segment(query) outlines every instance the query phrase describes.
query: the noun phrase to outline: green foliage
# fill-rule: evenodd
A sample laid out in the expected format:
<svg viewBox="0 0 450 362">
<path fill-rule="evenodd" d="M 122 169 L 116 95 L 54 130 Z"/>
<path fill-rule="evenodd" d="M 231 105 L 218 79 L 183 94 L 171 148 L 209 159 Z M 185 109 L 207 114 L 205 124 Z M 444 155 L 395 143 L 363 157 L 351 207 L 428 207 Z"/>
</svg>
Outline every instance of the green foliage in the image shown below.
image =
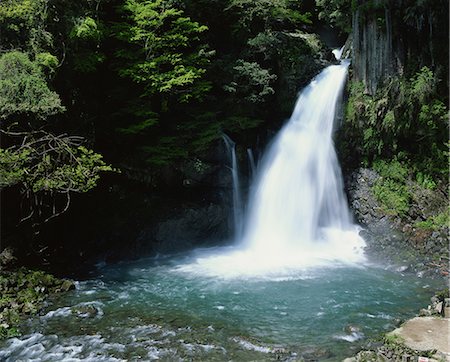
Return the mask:
<svg viewBox="0 0 450 362">
<path fill-rule="evenodd" d="M 416 182 L 424 188 L 432 190 L 436 188 L 436 183 L 431 175 L 418 171 L 416 175 Z"/>
<path fill-rule="evenodd" d="M 408 177 L 409 171 L 406 165 L 396 159 L 394 159 L 389 162 L 382 160 L 374 162 L 373 167 L 380 175 L 380 179 L 377 180 L 372 189 L 375 197 L 381 204 L 385 212 L 390 215 L 398 216 L 402 216 L 408 213 L 411 196 L 410 192 L 406 183 Z"/>
<path fill-rule="evenodd" d="M 50 294 L 71 288 L 65 288 L 69 283 L 73 287 L 73 282 L 60 280 L 47 273 L 40 271 L 32 271 L 21 268 L 12 272 L 0 272 L 0 339 L 10 338 L 19 336 L 20 332 L 18 326 L 22 318 L 28 316 L 38 313 L 44 306 L 45 298 Z"/>
<path fill-rule="evenodd" d="M 420 102 L 424 102 L 434 93 L 437 81 L 432 71 L 427 67 L 422 67 L 420 71 L 416 75 L 410 79 L 410 96 L 412 100 L 416 100 Z"/>
<path fill-rule="evenodd" d="M 319 52 L 323 49 L 323 45 L 321 41 L 319 36 L 316 34 L 307 33 L 298 31 L 294 33 L 291 33 L 291 37 L 292 36 L 298 37 L 305 41 L 306 45 L 310 48 L 311 53 L 316 54 L 321 53 Z"/>
<path fill-rule="evenodd" d="M 143 120 L 137 123 L 131 125 L 125 128 L 117 128 L 118 132 L 128 135 L 137 134 L 139 134 L 158 123 L 158 118 L 156 117 L 150 117 L 155 115 L 157 116 L 158 115 L 153 112 L 149 111 L 150 118 L 143 119 Z"/>
<path fill-rule="evenodd" d="M 384 336 L 384 343 L 391 346 L 394 345 L 398 344 L 402 344 L 404 343 L 404 339 L 400 336 L 398 334 L 390 333 L 389 333 Z"/>
<path fill-rule="evenodd" d="M 263 121 L 262 119 L 248 117 L 242 116 L 233 116 L 226 118 L 224 121 L 224 126 L 229 130 L 233 132 L 237 132 L 254 128 L 260 125 Z"/>
<path fill-rule="evenodd" d="M 448 120 L 448 113 L 446 107 L 442 101 L 438 100 L 434 100 L 429 104 L 423 104 L 420 109 L 418 120 L 422 128 L 434 131 L 442 127 Z"/>
<path fill-rule="evenodd" d="M 209 50 L 207 45 L 202 41 L 208 28 L 194 21 L 172 2 L 165 0 L 144 1 L 140 0 L 126 0 L 121 9 L 125 17 L 123 22 L 114 27 L 114 36 L 121 46 L 115 54 L 119 65 L 118 74 L 124 79 L 131 81 L 129 85 L 133 91 L 127 95 L 127 104 L 119 111 L 124 115 L 115 128 L 116 132 L 130 140 L 129 151 L 144 167 L 165 165 L 176 159 L 184 158 L 188 156 L 187 144 L 198 129 L 186 125 L 187 120 L 195 124 L 188 108 L 179 114 L 171 114 L 174 108 L 178 110 L 186 105 L 201 102 L 211 89 L 211 83 L 204 78 L 214 52 Z M 179 134 L 182 130 L 188 130 L 183 134 Z"/>
<path fill-rule="evenodd" d="M 436 296 L 440 301 L 444 301 L 446 297 L 447 298 L 450 298 L 450 291 L 448 287 L 442 290 L 437 293 L 436 292 Z"/>
<path fill-rule="evenodd" d="M 406 214 L 409 209 L 410 197 L 411 197 L 407 186 L 395 181 L 391 179 L 383 179 L 376 182 L 372 189 L 374 194 L 377 199 L 382 205 L 383 209 L 386 214 L 397 216 L 402 216 Z"/>
<path fill-rule="evenodd" d="M 265 60 L 270 59 L 272 56 L 277 54 L 280 46 L 282 45 L 282 40 L 279 38 L 278 33 L 269 30 L 262 32 L 258 33 L 255 37 L 251 38 L 247 41 L 247 45 L 255 52 L 263 55 Z"/>
<path fill-rule="evenodd" d="M 85 58 L 83 53 L 90 42 L 99 40 L 100 30 L 96 21 L 86 13 L 75 15 L 76 11 L 85 11 L 87 2 L 75 4 L 68 2 L 51 2 L 47 0 L 5 0 L 0 7 L 0 28 L 2 49 L 22 49 L 1 52 L 0 61 L 0 115 L 3 146 L 0 150 L 0 188 L 6 188 L 14 186 L 22 192 L 22 212 L 29 207 L 30 214 L 24 219 L 32 219 L 33 228 L 48 216 L 55 216 L 66 210 L 69 205 L 71 192 L 85 192 L 95 187 L 101 171 L 108 171 L 112 168 L 106 165 L 99 154 L 82 147 L 84 137 L 72 137 L 66 135 L 77 121 L 75 117 L 65 124 L 54 116 L 49 124 L 49 117 L 65 112 L 58 94 L 50 88 L 49 82 L 58 77 L 57 72 L 64 70 L 64 62 L 69 62 L 72 69 L 77 67 L 77 60 L 91 61 L 92 56 L 97 57 L 99 52 L 90 52 Z M 66 72 L 58 83 L 59 88 L 68 79 L 72 93 L 77 94 L 74 78 L 70 79 L 70 72 Z M 67 198 L 67 204 L 61 209 L 56 199 L 61 199 L 61 195 Z M 74 49 L 80 53 L 80 57 L 72 57 Z M 72 105 L 76 103 L 72 96 L 70 100 Z M 53 129 L 51 133 L 43 130 Z M 61 63 L 56 55 L 61 56 Z M 53 132 L 61 135 L 55 137 Z"/>
<path fill-rule="evenodd" d="M 330 25 L 335 26 L 342 31 L 346 33 L 351 33 L 351 23 L 352 11 L 354 11 L 354 5 L 352 9 L 352 2 L 348 0 L 316 0 L 316 5 L 320 10 L 319 15 L 319 19 L 323 20 L 330 24 Z"/>
<path fill-rule="evenodd" d="M 74 68 L 79 71 L 85 73 L 93 72 L 97 70 L 99 65 L 105 61 L 105 55 L 97 51 L 92 52 L 80 52 L 74 60 Z"/>
<path fill-rule="evenodd" d="M 31 166 L 30 169 L 35 170 L 31 177 L 25 181 L 32 186 L 33 192 L 48 191 L 67 191 L 86 192 L 95 187 L 97 182 L 100 177 L 99 172 L 112 171 L 111 166 L 106 165 L 101 155 L 89 150 L 82 146 L 76 148 L 67 150 L 76 163 L 74 164 L 65 164 L 57 166 L 48 154 L 36 165 Z"/>
<path fill-rule="evenodd" d="M 446 177 L 448 168 L 448 146 L 447 142 L 448 124 L 448 110 L 443 101 L 437 97 L 436 91 L 439 81 L 431 70 L 427 67 L 423 67 L 411 77 L 398 77 L 387 80 L 384 85 L 377 90 L 376 94 L 372 96 L 366 93 L 362 82 L 351 82 L 349 89 L 350 95 L 346 109 L 346 118 L 354 132 L 349 136 L 356 140 L 360 140 L 357 146 L 365 160 L 370 161 L 375 158 L 390 158 L 401 152 L 406 153 L 413 160 L 419 171 L 432 177 Z"/>
<path fill-rule="evenodd" d="M 384 348 L 388 350 L 395 359 L 397 359 L 397 356 L 413 356 L 412 359 L 417 359 L 418 355 L 418 351 L 413 350 L 405 344 L 405 339 L 401 336 L 393 332 L 390 332 L 383 337 Z M 420 356 L 425 357 L 432 358 L 436 354 L 436 350 L 427 350 L 425 351 L 420 351 Z M 376 360 L 378 360 L 379 354 Z"/>
<path fill-rule="evenodd" d="M 64 108 L 61 104 L 59 96 L 48 88 L 45 78 L 38 64 L 30 60 L 26 54 L 16 51 L 3 54 L 0 58 L 0 118 L 5 119 L 14 115 L 31 115 L 37 118 L 44 119 L 52 115 L 62 112 Z"/>
<path fill-rule="evenodd" d="M 286 0 L 268 1 L 238 1 L 206 3 L 202 2 L 145 1 L 129 0 L 121 8 L 123 17 L 114 27 L 114 35 L 118 43 L 115 52 L 115 67 L 129 90 L 124 96 L 124 106 L 117 110 L 114 125 L 118 139 L 126 145 L 131 163 L 142 161 L 142 166 L 169 164 L 180 158 L 197 157 L 210 148 L 223 132 L 242 134 L 242 130 L 256 128 L 268 119 L 282 119 L 287 115 L 271 105 L 279 100 L 286 103 L 286 110 L 291 107 L 301 82 L 309 81 L 320 69 L 318 51 L 322 46 L 317 37 L 297 29 L 311 23 L 309 14 L 302 12 L 300 3 Z M 206 38 L 220 50 L 217 57 L 211 58 L 212 53 L 204 42 Z M 213 32 L 193 19 L 206 19 Z M 284 86 L 289 81 L 289 87 Z"/>
<path fill-rule="evenodd" d="M 210 89 L 206 83 L 200 81 L 205 72 L 204 66 L 208 64 L 211 53 L 207 52 L 205 46 L 199 44 L 201 33 L 206 31 L 207 27 L 198 23 L 183 15 L 183 11 L 172 7 L 168 1 L 164 0 L 145 1 L 137 0 L 127 0 L 123 8 L 129 15 L 129 24 L 118 27 L 117 37 L 137 47 L 132 53 L 127 51 L 119 52 L 119 56 L 129 60 L 129 65 L 121 70 L 120 74 L 131 79 L 135 82 L 143 85 L 145 96 L 160 94 L 176 95 L 179 101 L 184 102 L 200 97 Z"/>
<path fill-rule="evenodd" d="M 0 326 L 0 339 L 7 339 L 17 337 L 21 335 L 19 331 L 16 327 L 11 327 Z"/>
<path fill-rule="evenodd" d="M 236 71 L 234 81 L 225 86 L 225 91 L 238 94 L 238 99 L 242 97 L 246 100 L 252 103 L 260 103 L 266 100 L 267 96 L 274 94 L 274 89 L 270 86 L 277 78 L 276 74 L 271 74 L 269 70 L 261 68 L 259 64 L 255 62 L 247 62 L 241 59 L 239 59 L 233 69 Z"/>
<path fill-rule="evenodd" d="M 7 49 L 19 48 L 24 45 L 31 50 L 36 53 L 45 48 L 52 45 L 53 37 L 51 33 L 47 31 L 46 26 L 47 15 L 49 4 L 49 0 L 5 0 L 1 2 L 0 11 L 0 32 L 2 35 L 2 43 L 7 44 Z"/>
<path fill-rule="evenodd" d="M 140 149 L 147 154 L 146 161 L 149 164 L 155 166 L 161 166 L 166 165 L 175 159 L 183 158 L 187 156 L 187 151 L 182 147 L 176 146 L 177 142 L 176 137 L 163 137 L 158 140 L 158 144 L 153 146 L 144 146 Z"/>
<path fill-rule="evenodd" d="M 380 160 L 376 160 L 373 164 L 373 168 L 379 173 L 381 177 L 391 179 L 396 182 L 405 183 L 407 179 L 409 172 L 408 167 L 403 163 L 398 160 L 399 159 L 394 158 L 394 159 L 390 161 Z"/>
<path fill-rule="evenodd" d="M 381 159 L 375 160 L 372 165 L 373 169 L 377 171 L 381 177 L 376 181 L 372 189 L 376 198 L 381 204 L 385 212 L 390 215 L 399 216 L 403 216 L 408 212 L 412 196 L 410 189 L 412 186 L 409 180 L 410 176 L 414 177 L 420 186 L 426 189 L 436 189 L 436 183 L 431 175 L 418 170 L 407 160 L 401 160 L 398 156 L 389 161 Z M 417 223 L 417 227 L 433 229 L 437 229 L 448 223 L 448 212 L 444 212 L 437 215 L 430 217 L 426 221 Z"/>
<path fill-rule="evenodd" d="M 71 19 L 71 27 L 68 36 L 70 47 L 72 51 L 72 60 L 74 69 L 84 73 L 91 73 L 97 71 L 100 64 L 101 64 L 106 60 L 106 56 L 100 46 L 102 41 L 105 37 L 106 32 L 103 25 L 100 20 L 96 20 L 91 16 L 85 14 Z"/>
<path fill-rule="evenodd" d="M 34 139 L 23 145 L 6 149 L 0 149 L 0 187 L 11 186 L 19 183 L 24 189 L 34 193 L 47 192 L 86 192 L 95 187 L 101 172 L 112 171 L 111 166 L 106 165 L 101 155 L 89 150 L 82 146 L 73 147 L 68 139 L 59 138 L 49 135 L 40 138 Z"/>
<path fill-rule="evenodd" d="M 254 106 L 274 101 L 279 105 L 279 110 L 284 116 L 290 111 L 299 88 L 306 84 L 320 69 L 319 60 L 323 46 L 318 37 L 306 31 L 308 25 L 312 23 L 310 14 L 302 9 L 302 3 L 288 0 L 260 0 L 256 1 L 242 0 L 229 1 L 229 6 L 225 9 L 232 22 L 231 26 L 233 30 L 232 34 L 235 47 L 243 50 L 232 60 L 226 60 L 233 65 L 228 74 L 224 74 L 223 79 L 231 79 L 221 87 L 230 94 L 226 97 L 235 97 L 234 103 L 239 103 L 243 109 L 238 117 L 244 115 L 251 118 L 256 111 Z M 265 118 L 258 114 L 255 119 Z"/>
<path fill-rule="evenodd" d="M 232 0 L 226 10 L 239 14 L 237 23 L 235 25 L 236 32 L 251 33 L 256 33 L 279 27 L 281 25 L 294 27 L 303 24 L 311 24 L 310 13 L 301 13 L 294 2 L 289 0 Z"/>
<path fill-rule="evenodd" d="M 35 58 L 35 62 L 45 71 L 49 73 L 53 73 L 56 69 L 59 64 L 58 58 L 55 56 L 48 52 L 44 52 L 36 54 Z"/>
<path fill-rule="evenodd" d="M 100 30 L 99 24 L 91 17 L 87 16 L 88 17 L 80 18 L 76 19 L 75 23 L 69 35 L 70 39 L 91 40 L 99 40 L 103 34 Z"/>
<path fill-rule="evenodd" d="M 419 228 L 425 229 L 436 230 L 440 230 L 444 227 L 450 227 L 450 209 L 448 209 L 440 213 L 427 218 L 427 220 L 415 223 L 415 226 Z"/>
<path fill-rule="evenodd" d="M 218 122 L 211 123 L 210 122 L 205 124 L 203 128 L 198 127 L 201 129 L 197 134 L 195 138 L 191 141 L 191 145 L 192 151 L 196 154 L 200 155 L 208 150 L 211 144 L 217 140 L 220 139 L 222 131 L 222 125 Z M 198 122 L 203 125 L 203 122 Z"/>
<path fill-rule="evenodd" d="M 2 149 L 0 147 L 0 188 L 9 186 L 14 185 L 21 182 L 26 176 L 27 171 L 25 167 L 27 160 L 30 155 L 31 151 L 29 149 L 25 149 L 15 152 L 14 150 Z"/>
</svg>

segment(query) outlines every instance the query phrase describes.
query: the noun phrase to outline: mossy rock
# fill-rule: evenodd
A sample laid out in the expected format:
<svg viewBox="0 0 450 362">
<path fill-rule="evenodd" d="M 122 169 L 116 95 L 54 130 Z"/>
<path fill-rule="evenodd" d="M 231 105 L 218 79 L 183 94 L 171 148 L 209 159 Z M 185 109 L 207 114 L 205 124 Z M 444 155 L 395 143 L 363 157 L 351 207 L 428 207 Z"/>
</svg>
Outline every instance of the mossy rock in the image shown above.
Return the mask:
<svg viewBox="0 0 450 362">
<path fill-rule="evenodd" d="M 15 337 L 20 334 L 18 326 L 21 321 L 25 318 L 35 315 L 41 311 L 48 296 L 55 293 L 66 292 L 75 288 L 74 282 L 69 280 L 62 280 L 42 271 L 34 271 L 23 268 L 12 271 L 6 271 L 0 272 L 0 339 Z"/>
</svg>

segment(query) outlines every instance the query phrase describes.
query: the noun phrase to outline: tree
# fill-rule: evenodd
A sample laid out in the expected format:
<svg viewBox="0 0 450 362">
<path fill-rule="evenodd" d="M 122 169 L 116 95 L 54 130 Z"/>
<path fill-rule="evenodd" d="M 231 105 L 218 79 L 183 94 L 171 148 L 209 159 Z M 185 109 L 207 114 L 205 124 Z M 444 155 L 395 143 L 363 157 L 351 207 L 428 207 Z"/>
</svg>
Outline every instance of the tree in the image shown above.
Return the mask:
<svg viewBox="0 0 450 362">
<path fill-rule="evenodd" d="M 133 157 L 154 165 L 164 164 L 173 159 L 185 156 L 187 152 L 184 148 L 184 135 L 175 136 L 185 120 L 186 111 L 183 116 L 170 114 L 175 108 L 178 112 L 185 105 L 201 101 L 211 88 L 210 82 L 205 80 L 206 69 L 214 52 L 209 50 L 207 45 L 201 41 L 202 35 L 208 28 L 186 16 L 182 10 L 173 6 L 171 1 L 163 0 L 126 0 L 122 8 L 124 21 L 115 25 L 115 38 L 119 40 L 117 53 L 118 73 L 124 80 L 132 82 L 128 86 L 126 102 L 127 106 L 120 110 L 122 116 L 117 130 L 121 138 L 125 137 L 130 140 L 129 149 Z"/>
<path fill-rule="evenodd" d="M 8 50 L 25 48 L 37 53 L 47 48 L 52 46 L 53 40 L 53 36 L 47 29 L 47 16 L 50 0 L 3 0 L 0 9 L 0 30 L 1 48 Z"/>
<path fill-rule="evenodd" d="M 48 86 L 44 75 L 39 63 L 31 61 L 27 54 L 17 51 L 11 51 L 0 57 L 0 119 L 4 122 L 9 119 L 15 120 L 21 117 L 29 120 L 34 119 L 44 120 L 50 116 L 63 112 L 64 108 L 59 97 L 56 92 L 50 90 Z"/>
<path fill-rule="evenodd" d="M 310 13 L 302 13 L 295 2 L 288 0 L 231 0 L 227 10 L 238 14 L 238 18 L 235 25 L 236 31 L 243 32 L 252 35 L 269 30 L 278 30 L 293 29 L 297 26 L 303 24 L 311 24 Z"/>
<path fill-rule="evenodd" d="M 342 0 L 316 0 L 316 5 L 319 9 L 319 19 L 323 20 L 333 27 L 337 27 L 340 31 L 346 33 L 350 33 L 351 31 L 352 10 L 355 10 L 351 8 L 355 5 L 356 1 Z"/>
<path fill-rule="evenodd" d="M 240 59 L 236 62 L 236 66 L 233 68 L 235 71 L 235 78 L 230 84 L 225 86 L 225 91 L 238 94 L 238 99 L 245 100 L 251 103 L 261 103 L 265 101 L 268 96 L 274 94 L 274 90 L 271 85 L 276 80 L 277 76 L 264 69 L 256 62 L 247 62 Z"/>
<path fill-rule="evenodd" d="M 204 66 L 208 64 L 210 54 L 205 45 L 199 43 L 201 33 L 207 30 L 206 26 L 200 24 L 183 15 L 183 11 L 171 6 L 169 1 L 163 0 L 144 1 L 140 0 L 127 0 L 123 8 L 128 14 L 128 23 L 120 25 L 117 36 L 132 46 L 117 53 L 128 61 L 126 66 L 120 70 L 120 74 L 143 86 L 143 96 L 150 96 L 158 94 L 164 96 L 175 96 L 179 102 L 186 102 L 193 98 L 201 97 L 209 88 L 208 84 L 201 80 L 206 71 Z"/>
<path fill-rule="evenodd" d="M 38 59 L 33 62 L 24 52 L 12 51 L 0 56 L 0 114 L 2 138 L 2 148 L 0 148 L 0 189 L 14 186 L 18 186 L 23 197 L 22 203 L 24 215 L 22 221 L 31 219 L 33 227 L 47 221 L 67 210 L 70 203 L 70 193 L 75 192 L 86 192 L 96 186 L 100 172 L 113 170 L 102 160 L 102 156 L 82 146 L 84 138 L 79 136 L 55 135 L 43 129 L 50 127 L 51 117 L 61 113 L 65 110 L 57 93 L 49 89 Z"/>
</svg>

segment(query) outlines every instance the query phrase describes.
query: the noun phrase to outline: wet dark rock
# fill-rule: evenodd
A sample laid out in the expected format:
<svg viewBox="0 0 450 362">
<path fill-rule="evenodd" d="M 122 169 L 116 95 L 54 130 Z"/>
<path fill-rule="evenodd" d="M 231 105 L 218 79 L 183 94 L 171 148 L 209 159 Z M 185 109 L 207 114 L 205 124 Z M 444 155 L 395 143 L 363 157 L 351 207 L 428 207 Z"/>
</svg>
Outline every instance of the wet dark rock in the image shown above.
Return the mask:
<svg viewBox="0 0 450 362">
<path fill-rule="evenodd" d="M 420 308 L 419 315 L 420 316 L 422 317 L 427 316 L 431 316 L 432 314 L 431 310 L 423 308 L 421 310 Z"/>
<path fill-rule="evenodd" d="M 434 311 L 441 315 L 442 313 L 443 315 L 444 308 L 443 310 L 444 305 L 443 302 L 439 302 L 437 303 L 436 303 L 434 307 Z"/>
<path fill-rule="evenodd" d="M 64 280 L 59 288 L 60 291 L 65 292 L 76 289 L 75 288 L 75 283 L 73 281 L 69 280 Z"/>
<path fill-rule="evenodd" d="M 360 333 L 360 328 L 357 326 L 351 325 L 349 325 L 344 328 L 344 332 L 348 333 L 346 334 Z"/>
<path fill-rule="evenodd" d="M 349 203 L 357 222 L 364 227 L 360 234 L 365 240 L 367 244 L 366 253 L 371 260 L 385 264 L 391 264 L 399 272 L 413 272 L 420 276 L 448 276 L 448 226 L 435 230 L 418 227 L 418 223 L 444 210 L 447 204 L 447 197 L 445 192 L 438 188 L 434 190 L 425 189 L 409 179 L 407 187 L 411 194 L 411 201 L 408 213 L 402 216 L 386 214 L 373 193 L 372 188 L 380 178 L 377 172 L 371 169 L 361 168 L 351 174 L 347 180 Z"/>
<path fill-rule="evenodd" d="M 72 308 L 72 313 L 73 313 L 78 316 L 84 318 L 92 318 L 97 316 L 100 312 L 100 311 L 95 305 L 91 304 L 85 304 L 87 305 L 82 305 L 76 306 Z"/>
<path fill-rule="evenodd" d="M 226 224 L 227 226 L 227 214 L 225 208 L 218 205 L 212 204 L 208 206 L 200 208 L 188 208 L 173 217 L 162 222 L 157 225 L 155 235 L 155 239 L 159 244 L 157 248 L 158 252 L 165 252 L 185 249 L 193 245 L 200 245 L 206 241 L 223 239 L 227 233 Z"/>
<path fill-rule="evenodd" d="M 330 358 L 332 355 L 331 351 L 325 348 L 313 347 L 312 348 L 305 350 L 301 352 L 301 355 L 304 361 L 316 361 L 324 359 Z"/>
</svg>

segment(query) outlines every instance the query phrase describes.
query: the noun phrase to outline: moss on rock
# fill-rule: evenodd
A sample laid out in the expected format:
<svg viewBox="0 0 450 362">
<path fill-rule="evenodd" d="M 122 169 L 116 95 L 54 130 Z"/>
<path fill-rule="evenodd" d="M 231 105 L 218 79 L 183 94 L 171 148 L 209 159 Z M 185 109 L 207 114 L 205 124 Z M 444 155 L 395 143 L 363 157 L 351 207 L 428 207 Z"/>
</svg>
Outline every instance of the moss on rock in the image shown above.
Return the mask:
<svg viewBox="0 0 450 362">
<path fill-rule="evenodd" d="M 9 338 L 20 335 L 20 331 L 18 326 L 22 319 L 39 313 L 45 306 L 47 297 L 55 293 L 65 292 L 75 288 L 74 282 L 67 280 L 62 280 L 42 271 L 29 270 L 25 268 L 21 268 L 11 271 L 0 271 L 0 339 Z"/>
</svg>

